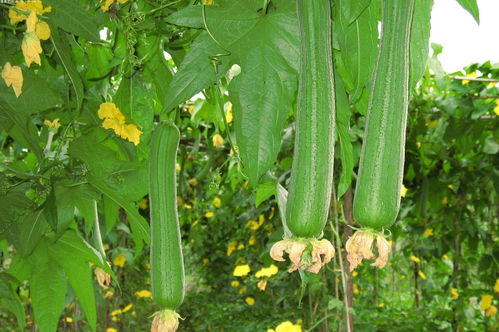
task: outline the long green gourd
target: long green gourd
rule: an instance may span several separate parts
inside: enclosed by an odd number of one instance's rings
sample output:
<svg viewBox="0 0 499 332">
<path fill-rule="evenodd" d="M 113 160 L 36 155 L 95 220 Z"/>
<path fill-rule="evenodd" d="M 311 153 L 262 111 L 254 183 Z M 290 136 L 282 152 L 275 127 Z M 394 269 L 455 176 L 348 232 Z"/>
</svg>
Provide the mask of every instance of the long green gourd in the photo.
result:
<svg viewBox="0 0 499 332">
<path fill-rule="evenodd" d="M 177 209 L 176 176 L 176 157 L 180 136 L 179 131 L 174 124 L 160 123 L 155 129 L 151 139 L 148 169 L 149 173 L 149 188 L 151 235 L 151 255 L 150 253 L 152 298 L 162 309 L 155 314 L 151 330 L 155 332 L 164 331 L 175 331 L 178 326 L 178 315 L 174 310 L 182 303 L 184 296 L 184 269 Z"/>
<path fill-rule="evenodd" d="M 373 255 L 369 251 L 362 254 L 354 248 L 365 246 L 371 243 L 376 237 L 379 257 L 373 265 L 383 267 L 386 262 L 390 250 L 390 246 L 379 232 L 391 226 L 395 221 L 399 210 L 403 175 L 405 146 L 405 136 L 409 94 L 409 50 L 411 25 L 414 8 L 414 0 L 382 0 L 382 34 L 369 102 L 366 124 L 353 206 L 354 219 L 366 230 L 354 234 L 354 239 L 347 241 L 347 251 L 351 251 L 363 257 L 351 257 L 355 266 L 359 263 L 358 259 L 367 258 Z"/>
<path fill-rule="evenodd" d="M 297 0 L 297 9 L 301 40 L 301 58 L 296 117 L 296 131 L 292 170 L 286 210 L 286 222 L 293 235 L 300 237 L 316 237 L 320 235 L 326 223 L 329 210 L 333 180 L 335 122 L 335 109 L 334 82 L 332 58 L 330 4 L 330 0 Z"/>
<path fill-rule="evenodd" d="M 294 152 L 289 191 L 286 206 L 286 224 L 294 238 L 276 242 L 270 253 L 274 259 L 282 261 L 283 252 L 287 252 L 293 264 L 290 270 L 303 269 L 317 273 L 322 266 L 329 261 L 335 252 L 328 240 L 316 240 L 321 236 L 328 217 L 333 180 L 335 125 L 335 104 L 332 53 L 331 5 L 330 0 L 297 0 L 297 12 L 300 31 L 301 53 L 296 119 Z M 312 248 L 308 253 L 306 248 Z"/>
</svg>

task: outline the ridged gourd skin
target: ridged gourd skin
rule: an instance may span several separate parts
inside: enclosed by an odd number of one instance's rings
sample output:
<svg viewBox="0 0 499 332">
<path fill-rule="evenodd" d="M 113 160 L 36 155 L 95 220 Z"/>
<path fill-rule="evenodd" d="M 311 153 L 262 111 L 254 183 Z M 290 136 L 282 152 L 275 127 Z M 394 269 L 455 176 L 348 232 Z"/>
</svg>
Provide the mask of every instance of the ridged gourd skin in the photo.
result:
<svg viewBox="0 0 499 332">
<path fill-rule="evenodd" d="M 297 9 L 301 42 L 301 57 L 295 131 L 294 155 L 286 209 L 286 223 L 294 236 L 307 238 L 320 236 L 328 217 L 333 179 L 335 120 L 334 74 L 333 74 L 331 28 L 331 7 L 329 0 L 297 0 Z"/>
<path fill-rule="evenodd" d="M 180 135 L 178 128 L 174 124 L 160 123 L 155 129 L 151 138 L 148 170 L 149 174 L 149 189 L 151 236 L 150 262 L 151 266 L 151 283 L 153 300 L 164 309 L 175 309 L 182 303 L 184 296 L 184 268 L 181 244 L 181 238 L 177 211 L 176 158 Z"/>
<path fill-rule="evenodd" d="M 389 227 L 394 223 L 398 214 L 400 204 L 404 165 L 406 126 L 409 96 L 409 50 L 411 25 L 414 8 L 414 0 L 382 0 L 382 34 L 369 102 L 363 143 L 353 206 L 353 217 L 361 226 L 378 230 Z"/>
</svg>

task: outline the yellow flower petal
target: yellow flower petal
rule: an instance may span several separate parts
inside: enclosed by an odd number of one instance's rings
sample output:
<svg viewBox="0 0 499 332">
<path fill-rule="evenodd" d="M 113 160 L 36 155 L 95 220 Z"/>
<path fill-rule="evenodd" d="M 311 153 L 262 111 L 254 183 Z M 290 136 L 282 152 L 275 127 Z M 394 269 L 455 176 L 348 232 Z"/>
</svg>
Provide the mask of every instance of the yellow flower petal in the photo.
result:
<svg viewBox="0 0 499 332">
<path fill-rule="evenodd" d="M 133 304 L 128 304 L 130 305 L 125 306 L 122 310 L 123 313 L 128 312 L 133 306 Z"/>
<path fill-rule="evenodd" d="M 118 330 L 114 328 L 108 328 L 107 327 L 106 332 L 118 332 Z"/>
<path fill-rule="evenodd" d="M 234 288 L 239 286 L 240 285 L 239 281 L 235 280 L 231 282 L 231 286 L 234 287 Z"/>
<path fill-rule="evenodd" d="M 29 33 L 25 33 L 21 46 L 21 47 L 27 66 L 30 67 L 31 63 L 34 62 L 39 65 L 41 65 L 40 55 L 43 51 L 39 39 L 34 32 Z"/>
<path fill-rule="evenodd" d="M 497 115 L 499 115 L 499 99 L 496 100 L 496 105 L 494 109 L 493 108 L 493 112 Z"/>
<path fill-rule="evenodd" d="M 15 8 L 26 12 L 30 12 L 32 11 L 39 15 L 43 15 L 45 13 L 51 12 L 51 6 L 44 8 L 41 0 L 30 0 L 28 1 L 16 1 Z M 26 14 L 19 13 L 12 9 L 9 9 L 9 16 L 10 22 L 12 25 L 25 20 L 29 17 Z"/>
<path fill-rule="evenodd" d="M 496 280 L 494 287 L 494 292 L 499 293 L 499 278 L 497 279 Z"/>
<path fill-rule="evenodd" d="M 212 138 L 213 146 L 215 147 L 219 147 L 223 145 L 224 144 L 224 140 L 221 135 L 217 134 L 215 134 Z"/>
<path fill-rule="evenodd" d="M 126 139 L 131 142 L 136 146 L 140 143 L 140 137 L 143 132 L 139 130 L 135 124 L 128 124 L 124 126 L 122 131 L 119 135 L 124 139 Z"/>
<path fill-rule="evenodd" d="M 227 123 L 231 123 L 233 120 L 233 113 L 232 109 L 233 107 L 232 103 L 229 103 L 226 114 L 226 119 Z"/>
<path fill-rule="evenodd" d="M 35 31 L 36 34 L 40 40 L 45 40 L 49 39 L 51 35 L 51 31 L 49 26 L 46 22 L 40 21 L 37 24 L 36 22 Z"/>
<path fill-rule="evenodd" d="M 418 273 L 419 277 L 424 280 L 428 279 L 427 278 L 423 271 L 419 270 Z"/>
<path fill-rule="evenodd" d="M 240 265 L 236 266 L 233 272 L 233 275 L 239 277 L 247 276 L 250 271 L 251 270 L 248 264 L 244 264 L 246 265 Z"/>
<path fill-rule="evenodd" d="M 257 286 L 260 291 L 264 291 L 266 288 L 268 282 L 265 278 L 265 280 L 260 280 L 257 284 Z"/>
<path fill-rule="evenodd" d="M 260 270 L 255 273 L 255 277 L 258 278 L 266 277 L 270 277 L 278 273 L 278 268 L 276 265 L 272 264 L 269 267 L 260 269 Z"/>
<path fill-rule="evenodd" d="M 209 211 L 207 212 L 206 212 L 204 216 L 207 218 L 212 218 L 214 216 L 214 212 Z"/>
<path fill-rule="evenodd" d="M 5 82 L 8 87 L 12 86 L 13 90 L 17 98 L 22 92 L 23 80 L 23 76 L 22 72 L 21 67 L 17 66 L 12 66 L 8 61 L 4 66 L 1 75 Z"/>
<path fill-rule="evenodd" d="M 480 308 L 482 310 L 486 310 L 491 306 L 493 297 L 492 295 L 486 294 L 487 295 L 483 295 L 481 299 Z"/>
<path fill-rule="evenodd" d="M 472 72 L 472 73 L 466 75 L 466 77 L 475 78 L 476 78 L 476 74 L 477 76 L 476 72 Z M 462 85 L 467 85 L 469 82 L 469 80 L 463 80 L 461 81 Z"/>
<path fill-rule="evenodd" d="M 57 118 L 52 121 L 48 120 L 49 119 L 44 120 L 44 125 L 52 129 L 58 129 L 62 126 L 61 125 L 59 122 L 59 118 Z"/>
<path fill-rule="evenodd" d="M 486 313 L 485 313 L 487 317 L 491 317 L 495 316 L 497 312 L 497 308 L 493 305 L 492 305 L 488 308 L 490 309 L 487 309 Z"/>
<path fill-rule="evenodd" d="M 73 318 L 71 317 L 67 317 L 65 318 L 66 322 L 71 323 L 73 322 Z"/>
</svg>

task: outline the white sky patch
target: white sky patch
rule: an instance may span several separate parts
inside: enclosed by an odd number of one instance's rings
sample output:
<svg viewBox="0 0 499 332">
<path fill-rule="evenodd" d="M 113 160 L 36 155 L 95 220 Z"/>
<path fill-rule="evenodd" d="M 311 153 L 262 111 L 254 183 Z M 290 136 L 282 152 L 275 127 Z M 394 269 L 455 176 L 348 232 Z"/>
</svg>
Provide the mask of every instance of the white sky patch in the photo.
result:
<svg viewBox="0 0 499 332">
<path fill-rule="evenodd" d="M 445 71 L 450 73 L 461 70 L 465 67 L 473 63 L 482 63 L 488 61 L 492 63 L 499 63 L 499 0 L 478 0 L 478 5 L 480 12 L 480 25 L 477 24 L 469 13 L 460 6 L 456 0 L 435 0 L 432 13 L 431 26 L 431 34 L 430 41 L 443 45 L 443 51 L 439 58 Z"/>
</svg>

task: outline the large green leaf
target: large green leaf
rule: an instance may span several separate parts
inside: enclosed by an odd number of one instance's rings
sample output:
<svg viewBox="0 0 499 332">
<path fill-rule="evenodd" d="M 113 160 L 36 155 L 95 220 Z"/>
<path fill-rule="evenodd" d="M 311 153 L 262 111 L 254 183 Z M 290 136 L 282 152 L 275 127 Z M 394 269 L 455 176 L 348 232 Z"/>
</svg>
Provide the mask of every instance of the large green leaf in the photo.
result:
<svg viewBox="0 0 499 332">
<path fill-rule="evenodd" d="M 150 228 L 147 222 L 139 213 L 136 206 L 131 202 L 125 199 L 123 195 L 121 195 L 120 191 L 114 189 L 105 183 L 101 178 L 94 175 L 89 175 L 89 182 L 99 191 L 115 202 L 125 210 L 129 219 L 132 231 L 132 236 L 137 247 L 135 252 L 139 253 L 143 247 L 143 242 L 150 244 Z"/>
<path fill-rule="evenodd" d="M 341 198 L 347 190 L 351 183 L 354 164 L 353 155 L 353 149 L 350 137 L 350 120 L 352 113 L 343 83 L 338 75 L 335 75 L 335 82 L 336 104 L 336 126 L 339 139 L 340 147 L 341 171 L 339 183 L 338 182 L 337 198 Z"/>
<path fill-rule="evenodd" d="M 63 99 L 50 88 L 45 79 L 31 70 L 26 70 L 22 72 L 24 77 L 22 94 L 18 97 L 16 97 L 12 89 L 7 87 L 3 80 L 0 80 L 0 105 L 3 105 L 6 110 L 10 110 L 17 114 L 28 115 L 49 109 L 61 103 Z"/>
<path fill-rule="evenodd" d="M 206 33 L 202 33 L 194 42 L 191 46 L 190 50 L 181 63 L 177 72 L 168 86 L 167 92 L 163 105 L 163 109 L 168 111 L 175 107 L 182 102 L 188 99 L 211 84 L 215 83 L 219 78 L 223 76 L 230 66 L 229 57 L 219 57 L 221 62 L 218 67 L 218 72 L 216 72 L 210 57 L 224 52 Z"/>
<path fill-rule="evenodd" d="M 100 27 L 104 22 L 106 18 L 104 14 L 100 11 L 95 11 L 85 10 L 83 5 L 79 1 L 69 0 L 44 0 L 44 5 L 48 5 L 52 6 L 51 12 L 47 15 L 51 24 L 90 41 L 99 41 L 99 31 Z"/>
<path fill-rule="evenodd" d="M 421 0 L 415 1 L 415 5 L 411 30 L 410 49 L 410 89 L 412 90 L 423 75 L 427 63 L 429 51 L 429 41 L 431 25 L 430 24 L 431 12 L 433 5 L 433 0 Z"/>
<path fill-rule="evenodd" d="M 340 72 L 348 93 L 350 94 L 350 100 L 353 104 L 360 98 L 367 84 L 371 77 L 376 62 L 377 52 L 378 30 L 378 23 L 380 16 L 379 1 L 372 1 L 369 5 L 356 20 L 350 23 L 349 17 L 345 17 L 343 7 L 348 6 L 348 0 L 342 0 L 337 2 L 334 9 L 333 34 L 340 50 L 341 61 L 346 69 Z"/>
<path fill-rule="evenodd" d="M 281 132 L 286 122 L 287 115 L 293 104 L 296 88 L 296 76 L 294 70 L 287 65 L 285 60 L 275 50 L 272 44 L 266 46 L 265 41 L 261 41 L 262 45 L 249 50 L 246 57 L 241 60 L 242 72 L 231 83 L 229 87 L 230 98 L 234 106 L 234 124 L 239 154 L 242 160 L 244 173 L 252 184 L 256 184 L 261 176 L 272 167 L 280 149 L 281 141 Z M 262 30 L 262 35 L 266 34 Z"/>
<path fill-rule="evenodd" d="M 23 330 L 25 326 L 25 312 L 24 307 L 19 297 L 16 293 L 11 285 L 11 277 L 6 274 L 2 272 L 0 275 L 0 305 L 10 311 L 15 315 L 20 329 Z"/>
<path fill-rule="evenodd" d="M 234 118 L 236 138 L 245 173 L 253 185 L 272 166 L 280 148 L 281 134 L 287 115 L 294 101 L 297 82 L 296 71 L 299 61 L 298 29 L 294 2 L 287 1 L 273 1 L 271 10 L 264 16 L 259 13 L 261 2 L 239 0 L 235 1 L 222 1 L 219 7 L 207 8 L 205 18 L 211 36 L 204 34 L 197 39 L 170 85 L 171 92 L 178 90 L 177 85 L 185 87 L 181 98 L 175 98 L 172 107 L 200 90 L 216 80 L 217 76 L 208 57 L 225 54 L 216 58 L 223 63 L 218 68 L 218 73 L 226 71 L 229 64 L 236 63 L 241 66 L 241 73 L 229 84 L 229 96 L 234 105 Z M 170 17 L 170 22 L 204 28 L 201 6 L 187 9 Z M 223 48 L 217 44 L 223 43 Z"/>
<path fill-rule="evenodd" d="M 341 8 L 342 14 L 346 19 L 347 24 L 350 24 L 356 20 L 369 5 L 371 2 L 371 0 L 357 0 L 353 1 L 342 1 L 342 5 Z"/>
<path fill-rule="evenodd" d="M 64 308 L 65 299 L 67 287 L 67 280 L 64 271 L 61 266 L 56 263 L 48 254 L 48 249 L 46 241 L 42 241 L 35 252 L 32 260 L 35 265 L 30 280 L 30 291 L 35 321 L 40 331 L 47 332 L 55 332 L 57 329 L 57 324 L 60 316 Z"/>
<path fill-rule="evenodd" d="M 478 24 L 480 24 L 479 11 L 478 5 L 477 4 L 477 0 L 456 0 L 462 7 L 470 13 Z"/>
<path fill-rule="evenodd" d="M 84 91 L 84 87 L 78 72 L 73 62 L 72 57 L 72 53 L 68 43 L 65 39 L 65 33 L 61 36 L 58 29 L 52 29 L 51 38 L 52 43 L 60 61 L 72 84 L 75 94 L 77 110 L 80 109 L 83 101 Z"/>
<path fill-rule="evenodd" d="M 79 251 L 71 250 L 64 250 L 67 249 L 66 244 L 59 244 L 59 241 L 49 246 L 49 254 L 59 265 L 63 267 L 65 273 L 73 289 L 84 312 L 88 323 L 94 332 L 96 329 L 96 312 L 94 292 L 92 277 L 92 273 L 87 261 L 85 260 L 86 256 L 79 254 Z"/>
<path fill-rule="evenodd" d="M 18 222 L 9 229 L 6 234 L 7 238 L 13 243 L 21 255 L 28 256 L 36 246 L 47 228 L 47 223 L 42 209 L 37 211 L 32 211 L 21 217 Z"/>
</svg>

